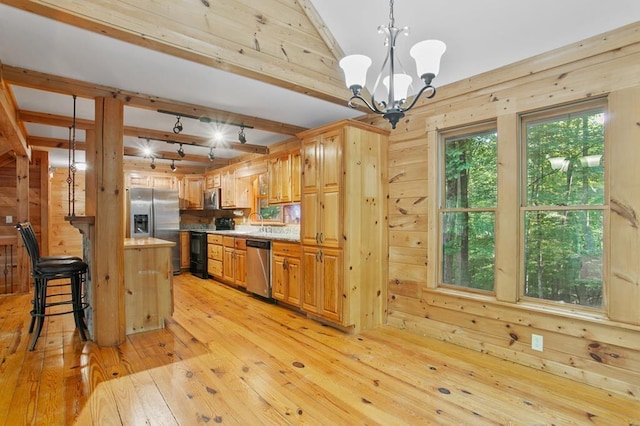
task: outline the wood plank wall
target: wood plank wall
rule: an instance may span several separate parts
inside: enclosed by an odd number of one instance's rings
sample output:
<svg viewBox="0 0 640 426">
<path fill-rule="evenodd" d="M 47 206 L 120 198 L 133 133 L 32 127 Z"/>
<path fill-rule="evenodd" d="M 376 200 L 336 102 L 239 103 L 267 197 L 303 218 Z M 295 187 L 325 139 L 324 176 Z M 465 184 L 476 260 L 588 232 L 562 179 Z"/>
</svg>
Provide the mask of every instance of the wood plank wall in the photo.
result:
<svg viewBox="0 0 640 426">
<path fill-rule="evenodd" d="M 635 218 L 640 207 L 639 174 L 640 154 L 638 118 L 640 107 L 640 22 L 594 38 L 438 89 L 438 95 L 432 101 L 424 101 L 406 117 L 391 134 L 389 150 L 389 228 L 388 323 L 419 335 L 433 337 L 639 399 L 640 385 L 640 233 Z M 610 179 L 609 203 L 612 217 L 609 224 L 611 253 L 607 253 L 606 300 L 604 312 L 590 315 L 517 302 L 518 271 L 516 254 L 497 272 L 508 285 L 498 288 L 495 296 L 487 297 L 437 288 L 437 264 L 429 262 L 437 253 L 436 212 L 436 144 L 439 130 L 493 120 L 497 122 L 499 137 L 516 139 L 518 114 L 588 99 L 606 96 L 611 120 L 608 124 L 608 171 Z M 531 350 L 531 333 L 543 335 L 544 352 Z M 381 118 L 367 118 L 369 123 L 389 127 Z"/>
<path fill-rule="evenodd" d="M 68 201 L 69 199 L 69 192 L 67 180 L 68 174 L 68 168 L 57 168 L 52 174 L 50 181 L 51 189 L 51 193 L 49 205 L 49 250 L 51 255 L 70 255 L 82 257 L 83 253 L 82 236 L 77 228 L 71 225 L 65 218 L 69 213 Z M 75 197 L 76 201 L 75 206 L 75 215 L 80 216 L 85 215 L 85 173 L 82 171 L 78 171 L 75 176 L 76 186 Z"/>
</svg>

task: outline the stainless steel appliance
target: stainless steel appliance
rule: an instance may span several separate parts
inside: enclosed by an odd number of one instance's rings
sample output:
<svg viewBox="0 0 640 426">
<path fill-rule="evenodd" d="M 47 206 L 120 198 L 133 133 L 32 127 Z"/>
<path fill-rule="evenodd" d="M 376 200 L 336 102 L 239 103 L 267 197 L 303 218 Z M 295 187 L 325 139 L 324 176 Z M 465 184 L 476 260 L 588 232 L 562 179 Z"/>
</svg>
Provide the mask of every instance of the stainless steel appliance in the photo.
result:
<svg viewBox="0 0 640 426">
<path fill-rule="evenodd" d="M 190 273 L 204 279 L 208 278 L 207 261 L 207 236 L 206 232 L 200 231 L 190 231 Z"/>
<path fill-rule="evenodd" d="M 205 190 L 204 195 L 204 210 L 217 210 L 221 208 L 221 188 L 214 188 Z"/>
<path fill-rule="evenodd" d="M 169 189 L 156 189 L 140 187 L 133 187 L 128 189 L 127 204 L 127 238 L 153 237 L 177 243 L 172 249 L 172 266 L 174 274 L 180 274 L 180 252 L 179 229 L 180 224 L 178 191 Z"/>
<path fill-rule="evenodd" d="M 271 264 L 271 241 L 265 240 L 257 240 L 247 239 L 246 243 L 247 249 L 246 267 L 247 269 L 246 286 L 247 291 L 266 298 L 271 298 L 272 291 L 271 290 L 270 268 Z"/>
</svg>

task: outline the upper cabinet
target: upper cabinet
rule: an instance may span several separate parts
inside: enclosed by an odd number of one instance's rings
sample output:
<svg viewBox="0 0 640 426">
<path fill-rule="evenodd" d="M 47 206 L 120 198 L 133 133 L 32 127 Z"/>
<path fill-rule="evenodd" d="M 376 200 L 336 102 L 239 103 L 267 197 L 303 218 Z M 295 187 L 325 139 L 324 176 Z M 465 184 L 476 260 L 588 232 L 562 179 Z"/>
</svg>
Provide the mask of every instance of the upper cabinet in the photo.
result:
<svg viewBox="0 0 640 426">
<path fill-rule="evenodd" d="M 221 174 L 219 171 L 215 171 L 217 172 L 206 173 L 204 177 L 205 179 L 205 189 L 221 188 Z"/>
<path fill-rule="evenodd" d="M 203 209 L 204 201 L 204 179 L 202 175 L 185 175 L 183 178 L 184 198 L 185 202 L 184 205 L 184 209 L 201 210 Z"/>
<path fill-rule="evenodd" d="M 293 202 L 301 202 L 301 154 L 300 149 L 291 154 L 291 194 Z"/>
<path fill-rule="evenodd" d="M 292 201 L 291 190 L 292 173 L 291 168 L 291 155 L 287 153 L 268 159 L 268 187 L 269 195 L 268 200 L 270 204 L 287 203 Z"/>
<path fill-rule="evenodd" d="M 127 188 L 132 187 L 144 187 L 164 189 L 178 189 L 178 178 L 174 175 L 164 173 L 140 172 L 131 171 L 125 173 L 125 184 Z"/>
</svg>

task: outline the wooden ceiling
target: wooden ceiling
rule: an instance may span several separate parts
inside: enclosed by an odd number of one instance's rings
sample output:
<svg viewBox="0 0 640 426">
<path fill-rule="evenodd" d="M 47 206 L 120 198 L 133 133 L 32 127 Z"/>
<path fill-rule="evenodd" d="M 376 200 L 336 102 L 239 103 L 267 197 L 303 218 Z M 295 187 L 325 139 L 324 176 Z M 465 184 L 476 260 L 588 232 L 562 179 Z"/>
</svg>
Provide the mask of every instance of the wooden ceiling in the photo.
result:
<svg viewBox="0 0 640 426">
<path fill-rule="evenodd" d="M 343 56 L 340 48 L 322 22 L 309 0 L 287 1 L 277 0 L 216 2 L 204 0 L 185 0 L 178 4 L 171 0 L 110 1 L 90 0 L 71 2 L 67 0 L 6 0 L 4 4 L 127 42 L 325 100 L 344 105 L 346 92 L 336 58 Z M 29 111 L 18 111 L 9 89 L 9 84 L 89 98 L 101 96 L 120 98 L 125 105 L 155 110 L 165 110 L 188 116 L 207 117 L 213 121 L 242 123 L 253 128 L 291 136 L 305 129 L 298 126 L 158 97 L 148 94 L 142 94 L 2 64 L 0 92 L 0 131 L 11 147 L 0 145 L 0 154 L 12 149 L 16 154 L 30 156 L 30 145 L 39 143 L 43 146 L 60 145 L 61 141 L 49 141 L 27 137 L 24 122 L 46 123 L 67 126 L 72 117 L 40 115 Z M 127 135 L 197 144 L 206 142 L 193 137 L 168 134 L 149 129 L 126 128 Z M 246 152 L 265 153 L 264 147 L 236 144 L 231 147 Z"/>
</svg>

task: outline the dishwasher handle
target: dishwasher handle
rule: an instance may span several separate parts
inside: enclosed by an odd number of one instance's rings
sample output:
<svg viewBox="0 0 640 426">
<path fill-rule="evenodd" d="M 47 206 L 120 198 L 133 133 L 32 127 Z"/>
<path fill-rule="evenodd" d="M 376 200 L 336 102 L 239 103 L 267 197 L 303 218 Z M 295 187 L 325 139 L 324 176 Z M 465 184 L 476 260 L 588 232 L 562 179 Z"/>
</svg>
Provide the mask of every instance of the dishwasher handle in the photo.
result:
<svg viewBox="0 0 640 426">
<path fill-rule="evenodd" d="M 247 239 L 246 241 L 246 245 L 247 247 L 251 247 L 270 250 L 271 248 L 271 241 L 267 240 L 251 240 Z"/>
</svg>

